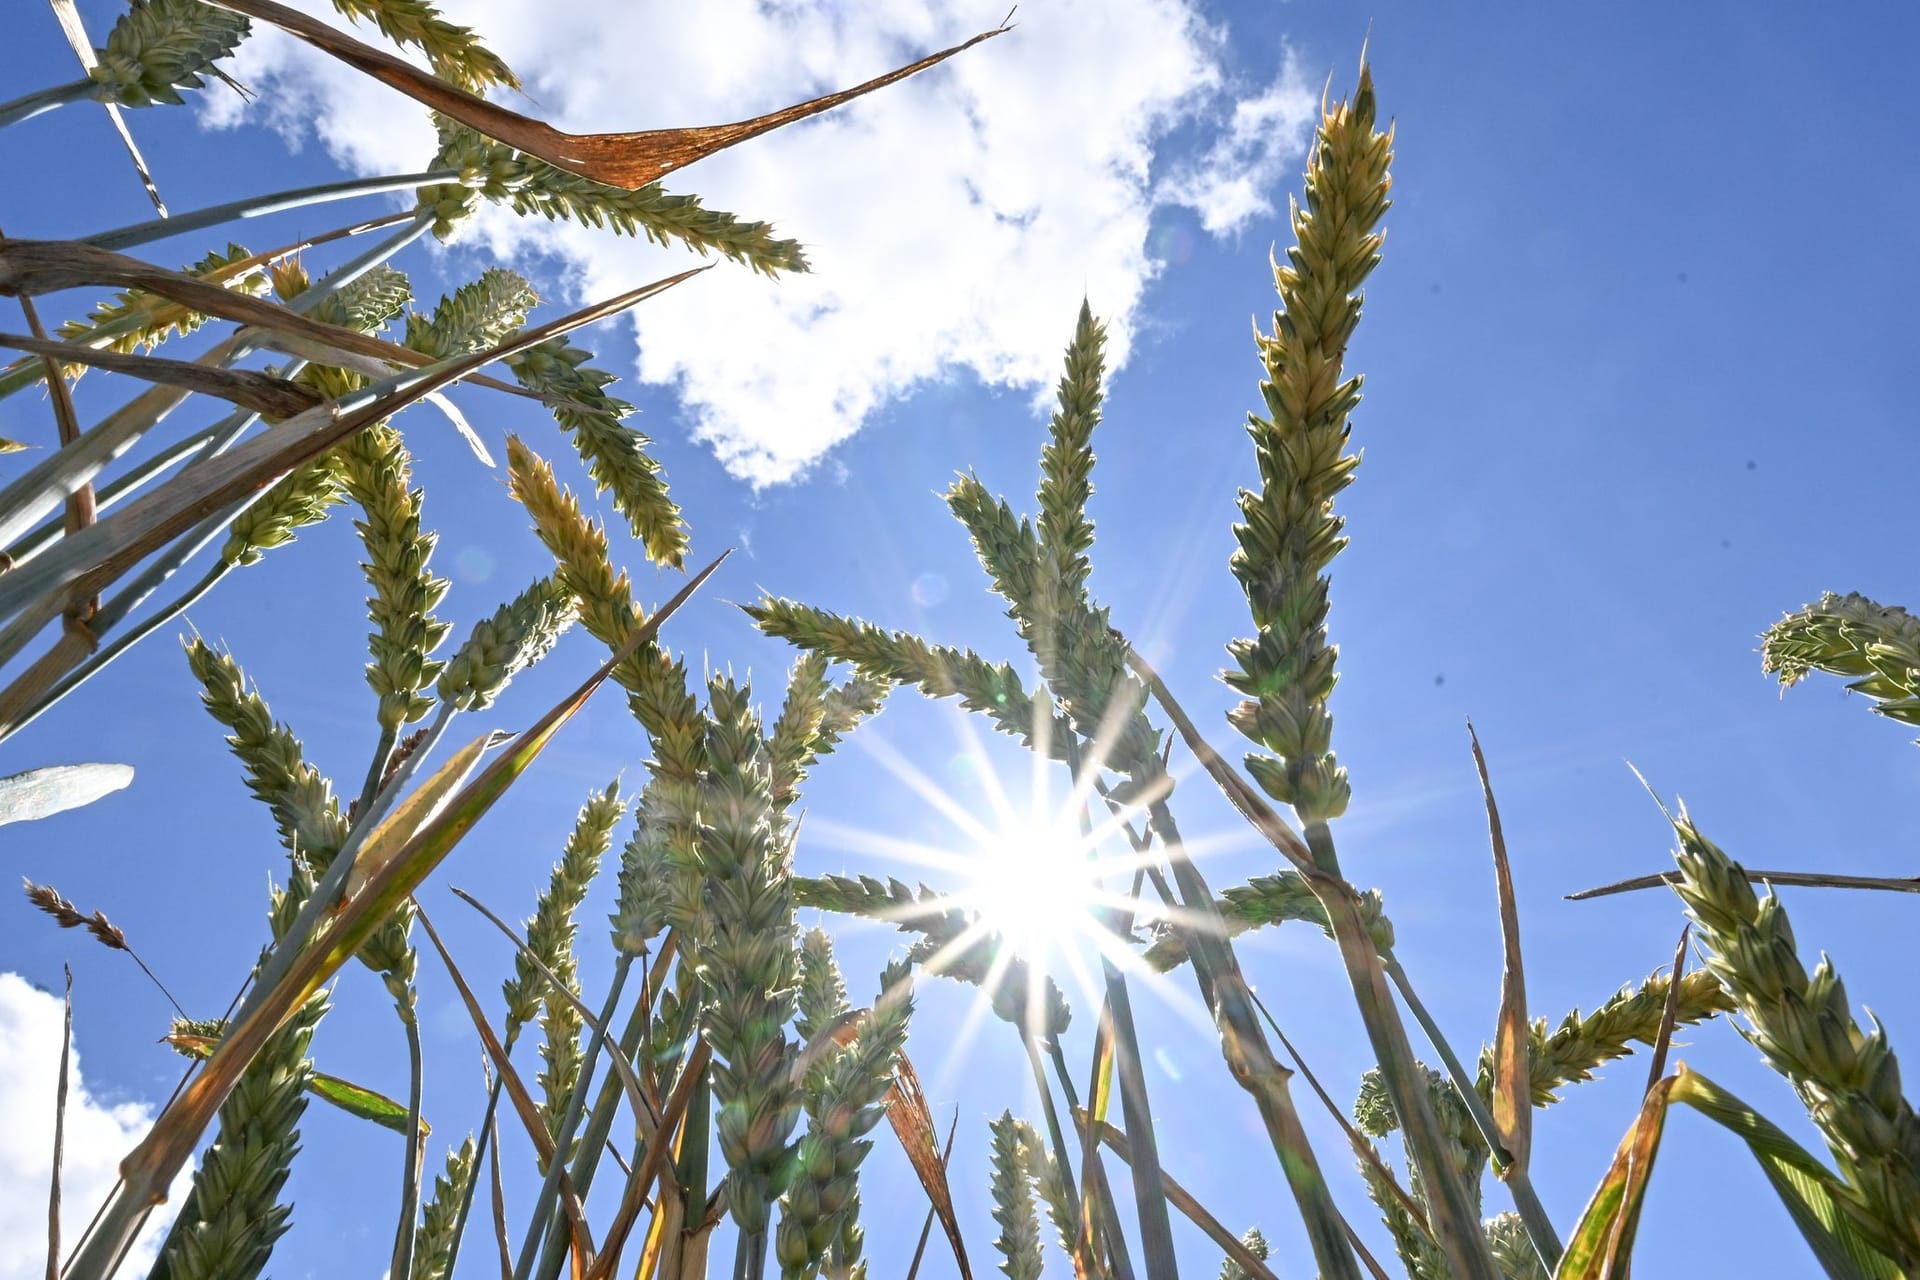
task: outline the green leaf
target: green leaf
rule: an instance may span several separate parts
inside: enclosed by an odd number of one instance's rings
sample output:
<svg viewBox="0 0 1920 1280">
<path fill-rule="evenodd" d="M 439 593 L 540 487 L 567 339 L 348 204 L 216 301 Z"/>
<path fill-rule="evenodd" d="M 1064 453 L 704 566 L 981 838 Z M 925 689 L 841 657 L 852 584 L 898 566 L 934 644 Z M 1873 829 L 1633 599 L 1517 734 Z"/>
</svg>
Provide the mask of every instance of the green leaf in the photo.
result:
<svg viewBox="0 0 1920 1280">
<path fill-rule="evenodd" d="M 134 775 L 133 767 L 122 764 L 89 763 L 46 767 L 0 778 L 0 825 L 37 819 L 89 804 L 130 784 Z"/>
<path fill-rule="evenodd" d="M 308 1092 L 348 1113 L 404 1135 L 407 1131 L 408 1107 L 375 1091 L 337 1077 L 315 1072 L 308 1086 Z M 420 1125 L 420 1136 L 424 1138 L 431 1132 L 424 1118 Z"/>
<path fill-rule="evenodd" d="M 1791 1137 L 1714 1082 L 1682 1065 L 1678 1070 L 1670 1101 L 1684 1102 L 1744 1139 L 1828 1276 L 1836 1280 L 1900 1280 L 1897 1266 L 1863 1237 L 1842 1201 L 1848 1193 L 1832 1173 Z"/>
</svg>

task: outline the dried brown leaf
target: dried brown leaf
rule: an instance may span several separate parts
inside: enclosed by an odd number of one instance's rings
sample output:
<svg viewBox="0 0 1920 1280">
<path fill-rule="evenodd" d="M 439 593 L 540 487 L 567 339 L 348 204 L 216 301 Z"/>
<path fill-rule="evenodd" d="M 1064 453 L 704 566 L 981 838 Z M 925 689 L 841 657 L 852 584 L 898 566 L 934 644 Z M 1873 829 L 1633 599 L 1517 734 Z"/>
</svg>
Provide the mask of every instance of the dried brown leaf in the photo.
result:
<svg viewBox="0 0 1920 1280">
<path fill-rule="evenodd" d="M 586 135 L 571 134 L 454 87 L 385 52 L 362 43 L 317 20 L 271 0 L 213 0 L 219 7 L 267 22 L 398 91 L 494 139 L 568 171 L 613 186 L 634 190 L 715 152 L 840 105 L 911 76 L 1009 29 L 1001 26 L 861 84 L 744 121 L 716 126 Z"/>
</svg>

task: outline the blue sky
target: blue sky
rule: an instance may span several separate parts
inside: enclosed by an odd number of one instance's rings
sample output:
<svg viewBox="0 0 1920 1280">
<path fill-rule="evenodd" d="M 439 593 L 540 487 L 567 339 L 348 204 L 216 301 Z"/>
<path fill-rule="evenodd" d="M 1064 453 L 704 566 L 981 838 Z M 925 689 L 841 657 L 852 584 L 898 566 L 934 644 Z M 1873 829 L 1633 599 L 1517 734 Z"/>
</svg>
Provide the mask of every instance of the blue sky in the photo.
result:
<svg viewBox="0 0 1920 1280">
<path fill-rule="evenodd" d="M 1910 736 L 1821 680 L 1780 699 L 1758 669 L 1757 635 L 1775 616 L 1831 589 L 1914 603 L 1910 305 L 1919 278 L 1912 96 L 1899 89 L 1916 23 L 1893 6 L 1838 16 L 1751 6 L 1479 12 L 1435 6 L 1217 5 L 1194 15 L 1171 2 L 1088 11 L 1024 4 L 1018 30 L 855 117 L 764 139 L 670 183 L 816 243 L 824 284 L 771 284 L 723 266 L 632 329 L 612 324 L 586 338 L 634 401 L 694 528 L 694 560 L 739 550 L 671 635 L 693 662 L 750 670 L 771 699 L 790 659 L 727 606 L 764 588 L 1013 659 L 1020 649 L 937 494 L 963 468 L 1029 510 L 1044 427 L 1034 396 L 1052 381 L 1083 289 L 1125 349 L 1097 442 L 1095 590 L 1226 749 L 1221 646 L 1248 626 L 1226 562 L 1234 490 L 1254 477 L 1243 416 L 1258 400 L 1249 319 L 1271 323 L 1270 251 L 1302 160 L 1290 110 L 1348 85 L 1368 33 L 1383 109 L 1398 120 L 1395 207 L 1349 365 L 1369 377 L 1353 435 L 1366 460 L 1340 507 L 1353 543 L 1333 568 L 1336 741 L 1356 795 L 1339 837 L 1350 876 L 1385 893 L 1403 960 L 1457 1044 L 1491 1036 L 1500 966 L 1485 829 L 1462 721 L 1471 714 L 1486 747 L 1515 863 L 1535 1016 L 1588 1008 L 1670 960 L 1682 915 L 1665 893 L 1568 904 L 1562 893 L 1667 865 L 1668 833 L 1626 761 L 1749 865 L 1911 875 L 1905 822 L 1920 799 Z M 135 787 L 89 809 L 0 835 L 10 868 L 109 914 L 191 1009 L 218 1010 L 261 942 L 265 879 L 284 864 L 165 632 L 0 752 L 0 772 L 89 757 L 133 763 Z M 338 783 L 358 779 L 373 735 L 356 541 L 339 515 L 193 609 L 192 624 L 228 645 Z M 970 854 L 970 838 L 886 770 L 897 759 L 984 812 L 990 775 L 1018 793 L 1027 763 L 958 712 L 903 693 L 809 784 L 801 869 L 924 875 L 865 849 L 869 832 Z M 676 109 L 641 120 L 615 50 L 586 53 L 582 83 L 528 82 L 573 123 L 622 128 L 723 118 L 700 95 L 798 94 L 999 18 L 903 5 L 867 32 L 834 5 L 811 44 L 769 18 L 736 33 L 749 65 L 801 64 L 802 78 L 744 91 L 717 67 L 715 35 L 667 14 L 647 56 Z M 444 886 L 524 915 L 586 793 L 620 772 L 637 783 L 645 744 L 614 696 L 592 706 L 423 898 L 484 994 L 511 958 Z M 1236 1230 L 1258 1223 L 1298 1274 L 1305 1248 L 1271 1153 L 1174 985 L 1138 996 L 1166 1167 Z M 1670 1125 L 1635 1268 L 1643 1276 L 1817 1273 L 1758 1172 L 1732 1138 L 1688 1113 Z M 382 112 L 269 51 L 251 79 L 328 136 L 292 159 L 258 122 L 211 132 L 185 110 L 132 115 L 175 210 L 383 159 Z M 16 900 L 0 910 L 0 967 L 51 990 L 71 960 L 85 1081 L 100 1104 L 159 1102 L 175 1076 L 161 1001 L 120 958 L 78 945 Z M 547 564 L 503 486 L 425 409 L 407 417 L 458 635 Z M 964 1040 L 972 992 L 926 981 L 910 1047 L 942 1122 L 959 1108 L 955 1188 L 978 1273 L 991 1269 L 984 1122 L 1006 1105 L 1035 1116 L 1017 1043 L 990 1019 Z M 400 1156 L 390 1134 L 311 1108 L 278 1276 L 380 1269 Z M 11 234 L 54 235 L 83 200 L 101 228 L 140 218 L 144 201 L 97 110 L 75 106 L 0 134 L 18 181 L 0 211 Z M 1368 1058 L 1331 946 L 1292 927 L 1247 937 L 1240 953 L 1275 1014 L 1342 1102 Z M 1828 953 L 1901 1050 L 1916 1053 L 1905 898 L 1787 891 L 1803 954 Z M 1556 1223 L 1572 1223 L 1635 1110 L 1645 1064 L 1629 1059 L 1536 1118 L 1536 1178 Z M 506 251 L 556 300 L 660 275 L 681 259 L 488 230 L 492 239 L 403 260 L 425 302 Z M 405 1049 L 378 984 L 358 969 L 344 978 L 314 1051 L 323 1069 L 402 1093 Z M 422 961 L 433 1156 L 477 1119 L 478 1048 L 436 964 Z M 1679 1055 L 1815 1146 L 1793 1095 L 1724 1024 L 1686 1033 Z M 886 1141 L 868 1164 L 867 1242 L 876 1277 L 902 1274 L 923 1206 Z M 1198 778 L 1175 796 L 1216 887 L 1276 869 Z M 8 96 L 69 75 L 53 22 L 22 13 L 0 61 Z M 599 658 L 576 634 L 498 708 L 498 724 L 520 727 Z M 485 3 L 471 17 L 515 64 L 553 78 L 565 45 Z M 513 429 L 556 458 L 562 441 L 519 403 L 458 394 L 490 443 Z M 895 934 L 834 921 L 851 989 L 869 994 Z M 1335 1132 L 1301 1091 L 1303 1113 L 1350 1217 L 1373 1221 Z M 604 885 L 582 913 L 586 982 L 605 976 Z M 0 402 L 0 436 L 44 438 L 46 408 L 25 395 Z M 332 222 L 327 212 L 233 233 L 257 249 Z M 1234 106 L 1266 103 L 1272 145 L 1235 144 Z M 1211 1276 L 1218 1252 L 1183 1232 L 1184 1271 Z M 1203 178 L 1255 176 L 1264 213 Z M 1037 115 L 1008 122 L 981 105 L 1000 86 Z M 873 151 L 875 169 L 819 170 L 834 148 Z M 197 238 L 148 251 L 169 264 L 204 251 Z M 37 1118 L 45 1102 L 16 1091 L 0 1113 Z M 82 410 L 111 405 L 99 376 L 82 384 Z M 864 312 L 856 295 L 884 284 L 902 296 Z M 643 596 L 665 598 L 677 582 L 640 572 Z M 742 380 L 756 358 L 786 364 L 778 378 Z M 964 106 L 974 132 L 937 128 Z M 702 362 L 715 334 L 734 354 Z"/>
</svg>

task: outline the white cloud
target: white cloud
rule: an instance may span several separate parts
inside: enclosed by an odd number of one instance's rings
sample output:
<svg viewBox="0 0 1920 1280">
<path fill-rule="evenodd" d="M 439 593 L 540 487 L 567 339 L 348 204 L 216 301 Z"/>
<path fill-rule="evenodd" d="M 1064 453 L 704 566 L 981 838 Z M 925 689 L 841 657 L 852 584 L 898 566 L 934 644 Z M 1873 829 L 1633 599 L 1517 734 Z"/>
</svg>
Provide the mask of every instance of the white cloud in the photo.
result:
<svg viewBox="0 0 1920 1280">
<path fill-rule="evenodd" d="M 1316 99 L 1292 68 L 1242 98 L 1228 81 L 1225 30 L 1209 24 L 1190 0 L 1052 0 L 1022 9 L 1017 29 L 929 72 L 837 111 L 713 157 L 667 183 L 744 216 L 768 218 L 805 243 L 816 273 L 770 282 L 743 270 L 713 271 L 634 312 L 640 378 L 675 389 L 697 433 L 736 474 L 762 485 L 793 478 L 878 410 L 922 385 L 960 372 L 1045 396 L 1083 293 L 1109 322 L 1112 365 L 1125 363 L 1157 265 L 1147 250 L 1150 219 L 1160 204 L 1191 205 L 1210 232 L 1229 233 L 1270 205 L 1270 191 L 1298 155 Z M 521 74 L 540 114 L 576 131 L 644 128 L 734 120 L 859 81 L 974 33 L 981 11 L 914 0 L 711 0 L 698 6 L 529 5 L 517 0 L 479 0 L 447 10 L 478 29 Z M 234 71 L 262 93 L 252 108 L 223 93 L 208 94 L 208 118 L 229 124 L 253 112 L 294 136 L 311 129 L 342 162 L 367 173 L 419 169 L 433 144 L 421 112 L 278 33 L 263 32 L 243 47 Z M 662 251 L 581 228 L 486 218 L 477 230 L 497 253 L 558 253 L 581 292 L 601 296 L 666 273 Z M 1199 158 L 1164 155 L 1175 133 Z"/>
<path fill-rule="evenodd" d="M 1300 140 L 1317 120 L 1319 105 L 1291 49 L 1284 56 L 1278 77 L 1264 93 L 1234 102 L 1226 127 L 1199 161 L 1178 165 L 1158 190 L 1161 200 L 1194 209 L 1207 232 L 1218 236 L 1236 234 L 1253 219 L 1273 212 L 1272 191 L 1290 175 L 1300 154 Z"/>
<path fill-rule="evenodd" d="M 63 1014 L 62 1000 L 12 973 L 0 973 L 0 1280 L 37 1280 L 45 1275 L 47 1210 Z M 147 1105 L 132 1102 L 106 1103 L 88 1090 L 77 1051 L 71 1059 L 64 1136 L 62 1228 L 63 1253 L 71 1248 L 117 1179 L 118 1162 L 149 1128 L 154 1115 Z M 144 1230 L 122 1272 L 144 1275 L 155 1255 L 171 1213 L 186 1189 L 184 1180 Z"/>
</svg>

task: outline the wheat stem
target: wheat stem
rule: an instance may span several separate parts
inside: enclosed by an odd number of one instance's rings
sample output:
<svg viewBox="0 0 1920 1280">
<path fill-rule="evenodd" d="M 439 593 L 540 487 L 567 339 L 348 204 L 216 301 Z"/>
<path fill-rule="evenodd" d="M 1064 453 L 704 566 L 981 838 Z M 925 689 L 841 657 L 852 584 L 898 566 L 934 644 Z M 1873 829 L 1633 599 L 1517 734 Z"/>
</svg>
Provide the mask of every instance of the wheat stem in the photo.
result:
<svg viewBox="0 0 1920 1280">
<path fill-rule="evenodd" d="M 423 1057 L 417 1018 L 410 1007 L 397 1003 L 406 1036 L 409 1067 L 408 1117 L 403 1156 L 402 1193 L 388 1280 L 411 1280 L 415 1263 L 416 1225 L 420 1193 L 422 1142 L 419 1136 L 424 1076 Z"/>
<path fill-rule="evenodd" d="M 343 199 L 410 189 L 434 183 L 458 180 L 458 170 L 432 169 L 417 173 L 351 179 L 291 189 L 262 196 L 248 197 L 186 213 L 157 218 L 80 238 L 75 242 L 112 250 L 120 250 L 200 230 L 227 222 L 264 216 Z"/>
<path fill-rule="evenodd" d="M 98 86 L 88 77 L 76 81 L 49 87 L 26 94 L 0 105 L 0 127 L 24 121 L 72 102 L 87 100 L 96 96 Z"/>
<path fill-rule="evenodd" d="M 526 1280 L 533 1272 L 537 1250 L 544 1239 L 549 1252 L 557 1250 L 555 1266 L 564 1258 L 567 1236 L 564 1224 L 556 1216 L 560 1182 L 567 1169 L 570 1147 L 584 1108 L 585 1096 L 591 1082 L 591 1058 L 586 1067 L 578 1073 L 554 1129 L 555 1153 L 546 1170 L 544 1181 L 535 1199 L 533 1216 L 514 1269 L 514 1280 Z M 631 966 L 631 956 L 618 956 L 613 978 L 603 1005 L 592 1041 L 592 1050 L 596 1055 L 601 1046 L 604 1030 L 611 1022 Z M 590 1151 L 583 1149 L 573 1154 L 597 1161 L 598 1147 Z M 575 1195 L 584 1200 L 585 1188 L 575 1185 Z M 532 932 L 529 928 L 528 945 L 533 946 Z"/>
</svg>

